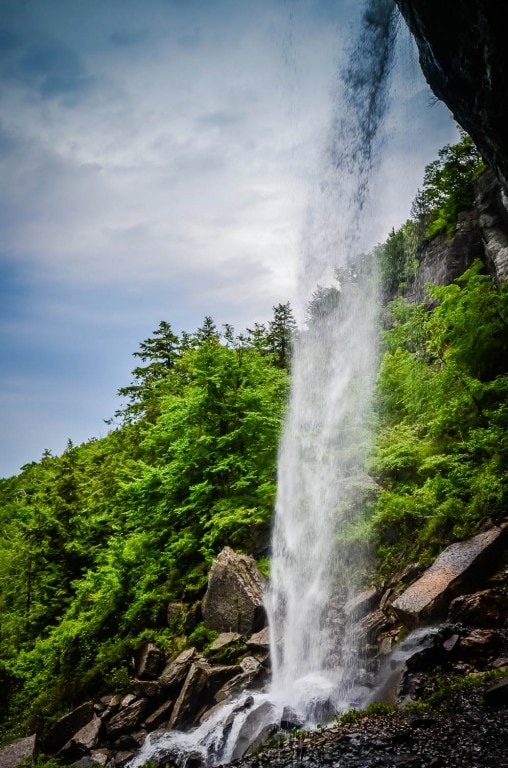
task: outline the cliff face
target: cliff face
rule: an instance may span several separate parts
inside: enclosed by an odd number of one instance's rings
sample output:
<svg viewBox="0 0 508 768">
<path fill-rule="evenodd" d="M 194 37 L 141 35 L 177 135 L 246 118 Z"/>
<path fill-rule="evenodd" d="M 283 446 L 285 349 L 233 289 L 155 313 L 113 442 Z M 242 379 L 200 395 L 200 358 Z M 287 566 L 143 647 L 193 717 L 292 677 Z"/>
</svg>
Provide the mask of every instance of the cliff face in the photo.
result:
<svg viewBox="0 0 508 768">
<path fill-rule="evenodd" d="M 410 300 L 420 303 L 426 299 L 424 284 L 448 285 L 460 275 L 478 258 L 484 262 L 488 271 L 496 282 L 508 281 L 508 199 L 494 173 L 488 170 L 479 177 L 475 187 L 475 204 L 470 210 L 462 212 L 459 216 L 454 236 L 451 240 L 444 233 L 423 244 L 418 255 L 420 261 L 411 295 Z"/>
<path fill-rule="evenodd" d="M 504 187 L 508 192 L 508 3 L 503 0 L 469 0 L 459 3 L 455 0 L 442 0 L 438 3 L 427 0 L 395 0 L 418 45 L 422 70 L 435 95 L 447 104 L 457 121 L 471 136 L 482 153 L 487 164 L 495 170 Z"/>
</svg>

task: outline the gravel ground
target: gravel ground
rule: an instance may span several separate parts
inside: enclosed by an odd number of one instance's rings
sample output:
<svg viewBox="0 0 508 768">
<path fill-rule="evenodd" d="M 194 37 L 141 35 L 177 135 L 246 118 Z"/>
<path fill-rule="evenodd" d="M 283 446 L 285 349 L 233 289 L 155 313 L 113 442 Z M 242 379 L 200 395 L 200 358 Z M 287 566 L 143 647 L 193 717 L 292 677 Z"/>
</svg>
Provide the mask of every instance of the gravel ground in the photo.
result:
<svg viewBox="0 0 508 768">
<path fill-rule="evenodd" d="M 242 768 L 397 768 L 407 766 L 411 768 L 508 768 L 508 706 L 496 707 L 486 706 L 483 701 L 483 686 L 456 692 L 451 690 L 445 707 L 435 711 L 412 711 L 401 709 L 388 714 L 367 717 L 346 726 L 334 726 L 328 729 L 293 737 L 283 744 L 251 757 L 230 764 Z"/>
</svg>

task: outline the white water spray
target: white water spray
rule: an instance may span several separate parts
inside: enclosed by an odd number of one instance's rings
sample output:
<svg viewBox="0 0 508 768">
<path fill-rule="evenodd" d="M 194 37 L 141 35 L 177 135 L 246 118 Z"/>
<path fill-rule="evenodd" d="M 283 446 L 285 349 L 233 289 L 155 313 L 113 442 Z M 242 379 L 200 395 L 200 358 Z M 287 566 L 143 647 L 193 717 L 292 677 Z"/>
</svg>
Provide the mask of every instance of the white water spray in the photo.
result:
<svg viewBox="0 0 508 768">
<path fill-rule="evenodd" d="M 368 0 L 359 37 L 351 50 L 350 63 L 342 77 L 345 95 L 339 99 L 320 171 L 319 191 L 309 211 L 303 238 L 303 259 L 300 288 L 304 303 L 310 300 L 307 329 L 298 337 L 293 356 L 291 396 L 279 454 L 278 493 L 274 523 L 270 586 L 267 601 L 271 638 L 273 678 L 269 693 L 246 694 L 227 704 L 191 733 L 152 733 L 130 767 L 135 768 L 150 760 L 160 764 L 170 759 L 181 766 L 217 766 L 242 756 L 248 747 L 262 741 L 291 709 L 297 722 L 309 724 L 329 720 L 332 715 L 358 703 L 358 655 L 351 625 L 341 619 L 336 607 L 353 595 L 366 564 L 359 548 L 347 545 L 347 529 L 361 510 L 366 482 L 365 461 L 369 448 L 371 401 L 376 364 L 376 286 L 369 259 L 358 257 L 360 216 L 367 198 L 369 177 L 375 163 L 378 132 L 386 109 L 388 74 L 391 66 L 395 37 L 394 0 Z"/>
<path fill-rule="evenodd" d="M 300 334 L 294 349 L 290 405 L 280 449 L 270 588 L 267 604 L 271 634 L 273 678 L 271 695 L 291 706 L 304 722 L 317 722 L 356 703 L 354 690 L 359 662 L 351 628 L 335 607 L 350 598 L 359 585 L 366 563 L 359 547 L 352 553 L 347 542 L 348 527 L 360 512 L 366 483 L 365 462 L 369 449 L 371 399 L 376 368 L 376 295 L 374 274 L 367 258 L 358 258 L 359 229 L 376 152 L 376 141 L 387 103 L 387 76 L 391 65 L 394 43 L 394 10 L 392 0 L 370 0 L 364 15 L 361 34 L 342 79 L 345 93 L 334 119 L 316 202 L 309 215 L 303 250 L 302 296 L 310 297 L 308 327 Z M 338 283 L 329 283 L 334 274 Z"/>
</svg>

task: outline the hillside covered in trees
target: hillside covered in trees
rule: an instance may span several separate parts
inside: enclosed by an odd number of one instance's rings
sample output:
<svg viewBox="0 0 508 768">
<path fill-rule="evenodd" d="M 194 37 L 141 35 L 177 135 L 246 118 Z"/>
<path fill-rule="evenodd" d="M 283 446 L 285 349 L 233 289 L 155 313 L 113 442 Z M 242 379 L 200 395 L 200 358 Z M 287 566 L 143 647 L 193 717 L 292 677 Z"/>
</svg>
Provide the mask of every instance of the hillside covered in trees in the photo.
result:
<svg viewBox="0 0 508 768">
<path fill-rule="evenodd" d="M 277 445 L 289 386 L 291 339 L 297 331 L 289 303 L 275 306 L 272 321 L 237 336 L 229 325 L 219 332 L 209 317 L 195 333 L 176 335 L 166 320 L 138 348 L 132 382 L 119 390 L 124 402 L 111 421 L 109 436 L 76 447 L 70 443 L 60 458 L 45 452 L 40 461 L 26 465 L 18 476 L 0 481 L 0 742 L 5 742 L 51 721 L 89 696 L 128 690 L 132 656 L 145 640 L 154 640 L 170 657 L 191 644 L 202 650 L 214 637 L 201 622 L 200 606 L 211 561 L 225 545 L 254 555 L 265 573 L 268 567 L 270 521 L 275 497 Z M 435 237 L 452 238 L 459 213 L 474 203 L 474 182 L 483 169 L 474 145 L 464 135 L 458 145 L 446 148 L 428 168 L 410 220 L 375 249 L 385 306 L 380 321 L 382 348 L 375 406 L 374 443 L 369 471 L 376 483 L 363 517 L 346 535 L 373 541 L 377 554 L 375 578 L 382 579 L 415 560 L 428 563 L 447 543 L 467 537 L 505 514 L 508 497 L 508 289 L 495 283 L 482 262 L 476 262 L 453 284 L 428 288 L 425 303 L 408 302 L 425 245 Z M 166 608 L 171 600 L 186 604 L 186 615 L 167 625 Z M 328 295 L 320 289 L 310 310 L 316 312 Z M 340 279 L 332 295 L 340 300 Z"/>
</svg>

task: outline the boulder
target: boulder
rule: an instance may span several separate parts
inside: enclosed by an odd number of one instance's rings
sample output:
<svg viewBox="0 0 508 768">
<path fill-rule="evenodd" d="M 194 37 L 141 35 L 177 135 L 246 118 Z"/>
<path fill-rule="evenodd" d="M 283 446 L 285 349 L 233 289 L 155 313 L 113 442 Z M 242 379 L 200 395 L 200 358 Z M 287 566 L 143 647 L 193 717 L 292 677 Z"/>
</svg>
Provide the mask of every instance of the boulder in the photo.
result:
<svg viewBox="0 0 508 768">
<path fill-rule="evenodd" d="M 252 709 L 246 717 L 237 736 L 235 746 L 231 757 L 232 761 L 242 758 L 247 751 L 253 751 L 260 746 L 278 730 L 278 724 L 276 720 L 274 707 L 270 702 L 265 701 Z"/>
<path fill-rule="evenodd" d="M 115 737 L 133 730 L 140 725 L 147 707 L 147 703 L 146 699 L 142 698 L 129 703 L 126 707 L 120 709 L 118 713 L 109 720 L 106 725 L 106 730 L 109 737 Z"/>
<path fill-rule="evenodd" d="M 214 562 L 209 575 L 208 588 L 202 606 L 202 613 L 207 628 L 222 632 L 237 632 L 248 636 L 264 627 L 266 619 L 263 604 L 264 580 L 257 568 L 255 561 L 252 557 L 235 553 L 231 548 L 225 547 Z"/>
<path fill-rule="evenodd" d="M 475 662 L 482 661 L 497 653 L 501 645 L 502 640 L 498 632 L 492 629 L 475 629 L 460 639 L 459 648 L 460 658 Z"/>
<path fill-rule="evenodd" d="M 501 542 L 504 531 L 500 527 L 495 527 L 468 540 L 453 544 L 446 549 L 415 583 L 411 584 L 398 598 L 391 603 L 391 607 L 403 624 L 411 629 L 427 621 L 442 618 L 446 613 L 452 599 L 462 590 L 471 584 L 482 572 L 488 559 L 495 563 L 495 554 Z"/>
<path fill-rule="evenodd" d="M 156 696 L 159 692 L 159 683 L 155 680 L 139 680 L 135 679 L 131 681 L 131 686 L 136 697 L 144 697 L 151 698 Z"/>
<path fill-rule="evenodd" d="M 267 626 L 258 632 L 252 635 L 246 642 L 248 648 L 254 651 L 261 651 L 265 652 L 270 650 L 270 646 L 269 627 Z"/>
<path fill-rule="evenodd" d="M 141 647 L 136 672 L 137 677 L 142 680 L 151 680 L 156 679 L 163 666 L 164 662 L 164 656 L 162 652 L 154 643 L 148 642 Z"/>
<path fill-rule="evenodd" d="M 69 762 L 73 761 L 86 754 L 91 750 L 98 746 L 100 732 L 102 723 L 100 718 L 95 715 L 91 721 L 78 731 L 71 738 L 62 748 L 58 753 L 58 757 L 63 760 Z"/>
<path fill-rule="evenodd" d="M 161 704 L 155 711 L 145 718 L 144 723 L 147 730 L 150 731 L 168 721 L 173 707 L 174 701 L 170 699 Z"/>
<path fill-rule="evenodd" d="M 33 758 L 36 753 L 36 734 L 27 737 L 18 739 L 10 744 L 0 749 L 0 768 L 16 768 L 19 762 L 27 758 Z"/>
<path fill-rule="evenodd" d="M 472 594 L 462 595 L 454 599 L 450 604 L 449 617 L 450 621 L 457 621 L 482 627 L 496 627 L 504 625 L 508 616 L 508 596 L 503 590 L 487 589 Z"/>
<path fill-rule="evenodd" d="M 201 662 L 195 662 L 191 666 L 179 695 L 175 703 L 168 725 L 169 729 L 175 729 L 184 730 L 193 725 L 194 719 L 202 705 L 202 700 L 201 696 L 207 682 L 208 672 L 209 665 Z"/>
<path fill-rule="evenodd" d="M 220 634 L 213 643 L 209 647 L 208 655 L 218 660 L 233 660 L 246 651 L 246 648 L 243 635 L 235 632 L 226 632 Z"/>
<path fill-rule="evenodd" d="M 182 652 L 173 660 L 168 663 L 161 674 L 159 680 L 160 687 L 164 689 L 173 689 L 181 686 L 184 681 L 193 662 L 197 657 L 197 652 L 195 648 L 191 648 Z"/>
<path fill-rule="evenodd" d="M 48 753 L 52 754 L 58 752 L 71 738 L 76 733 L 90 722 L 94 715 L 94 710 L 93 703 L 90 701 L 83 704 L 58 720 L 54 724 L 50 729 L 42 743 L 43 750 Z"/>
<path fill-rule="evenodd" d="M 258 673 L 252 672 L 242 672 L 234 677 L 227 683 L 216 693 L 214 698 L 217 703 L 225 702 L 251 686 L 257 678 L 261 676 L 263 670 L 261 664 Z"/>
</svg>

